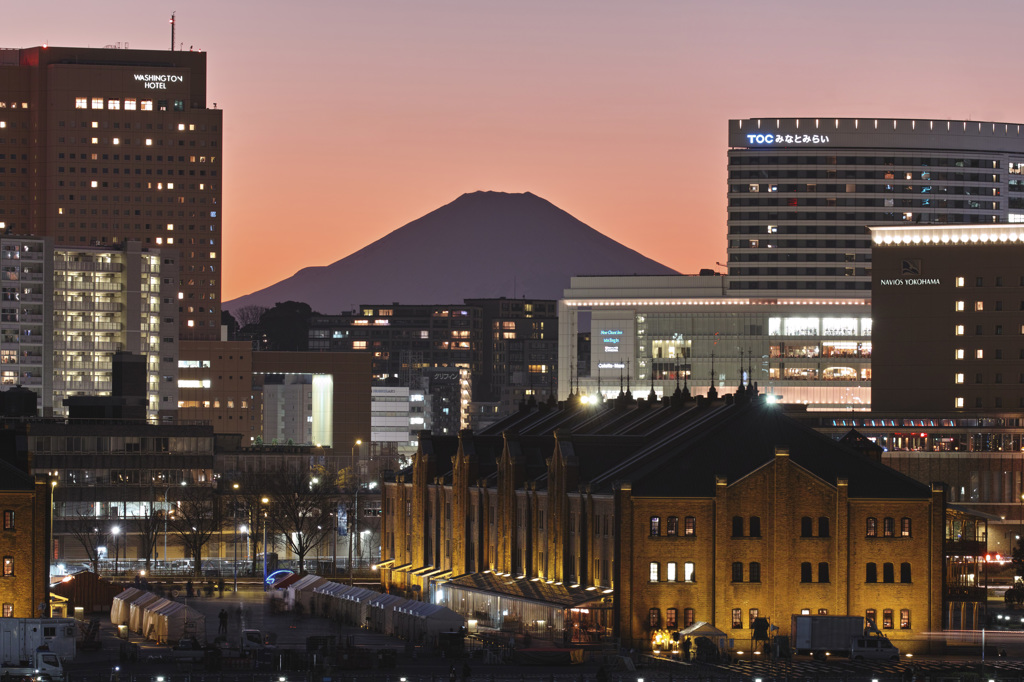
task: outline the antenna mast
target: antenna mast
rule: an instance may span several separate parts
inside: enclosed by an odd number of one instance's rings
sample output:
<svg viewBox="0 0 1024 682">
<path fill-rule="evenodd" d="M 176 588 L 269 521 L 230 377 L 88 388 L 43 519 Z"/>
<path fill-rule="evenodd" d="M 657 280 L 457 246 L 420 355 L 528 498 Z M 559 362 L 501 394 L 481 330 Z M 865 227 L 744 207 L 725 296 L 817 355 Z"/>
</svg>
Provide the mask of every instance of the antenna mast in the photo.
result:
<svg viewBox="0 0 1024 682">
<path fill-rule="evenodd" d="M 175 37 L 175 16 L 176 12 L 172 12 L 170 20 L 171 30 L 171 48 L 170 46 L 171 51 L 174 51 Z"/>
</svg>

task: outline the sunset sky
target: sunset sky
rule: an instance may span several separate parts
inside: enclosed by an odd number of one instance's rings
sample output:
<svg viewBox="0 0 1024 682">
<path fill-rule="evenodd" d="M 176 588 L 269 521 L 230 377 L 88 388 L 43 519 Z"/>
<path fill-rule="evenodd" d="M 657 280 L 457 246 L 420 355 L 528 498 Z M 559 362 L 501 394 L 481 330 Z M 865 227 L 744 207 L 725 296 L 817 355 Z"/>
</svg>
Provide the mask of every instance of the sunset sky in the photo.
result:
<svg viewBox="0 0 1024 682">
<path fill-rule="evenodd" d="M 177 43 L 209 53 L 208 100 L 224 110 L 224 300 L 279 282 L 306 265 L 328 265 L 464 193 L 478 190 L 531 191 L 627 246 L 685 273 L 725 261 L 727 120 L 752 117 L 889 117 L 1024 122 L 1024 99 L 1016 64 L 1024 2 L 703 2 L 695 0 L 295 0 L 285 3 L 262 0 L 177 0 L 169 4 L 124 0 L 5 2 L 0 47 L 125 45 L 142 49 L 169 48 L 169 15 L 177 11 Z"/>
</svg>

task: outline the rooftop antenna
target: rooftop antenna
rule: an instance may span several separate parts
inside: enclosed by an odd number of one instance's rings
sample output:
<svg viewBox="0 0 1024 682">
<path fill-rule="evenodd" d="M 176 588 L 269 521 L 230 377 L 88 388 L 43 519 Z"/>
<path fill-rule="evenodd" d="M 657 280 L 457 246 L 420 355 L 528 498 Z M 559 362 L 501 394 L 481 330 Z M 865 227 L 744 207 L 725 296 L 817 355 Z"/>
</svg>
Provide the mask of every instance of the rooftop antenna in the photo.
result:
<svg viewBox="0 0 1024 682">
<path fill-rule="evenodd" d="M 171 48 L 170 46 L 171 51 L 174 51 L 175 37 L 175 16 L 176 12 L 172 12 L 170 20 L 171 32 Z"/>
</svg>

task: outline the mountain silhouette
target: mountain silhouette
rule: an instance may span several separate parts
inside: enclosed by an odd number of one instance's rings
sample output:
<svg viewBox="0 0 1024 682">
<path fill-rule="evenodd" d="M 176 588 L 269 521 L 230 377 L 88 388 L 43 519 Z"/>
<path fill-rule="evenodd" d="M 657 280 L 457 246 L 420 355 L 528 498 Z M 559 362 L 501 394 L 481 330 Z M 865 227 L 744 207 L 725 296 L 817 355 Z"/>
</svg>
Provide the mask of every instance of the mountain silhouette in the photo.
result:
<svg viewBox="0 0 1024 682">
<path fill-rule="evenodd" d="M 517 194 L 481 191 L 462 195 L 454 201 L 394 231 L 354 253 L 327 266 L 308 267 L 275 284 L 223 304 L 228 311 L 251 305 L 270 307 L 287 300 L 304 302 L 325 315 L 357 309 L 359 305 L 380 303 L 425 304 L 461 303 L 464 298 L 526 297 L 536 299 L 559 299 L 573 275 L 658 275 L 678 273 L 605 236 L 549 202 L 530 193 Z"/>
</svg>

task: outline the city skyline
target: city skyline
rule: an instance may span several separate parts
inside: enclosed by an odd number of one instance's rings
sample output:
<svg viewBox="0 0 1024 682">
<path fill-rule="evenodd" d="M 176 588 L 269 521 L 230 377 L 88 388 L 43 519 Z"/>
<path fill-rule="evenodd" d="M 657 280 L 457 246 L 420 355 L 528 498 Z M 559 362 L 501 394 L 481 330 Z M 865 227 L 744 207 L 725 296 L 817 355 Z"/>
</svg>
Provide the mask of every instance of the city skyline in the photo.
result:
<svg viewBox="0 0 1024 682">
<path fill-rule="evenodd" d="M 738 2 L 725 7 L 679 3 L 642 6 L 618 2 L 516 3 L 298 3 L 287 16 L 247 4 L 183 2 L 165 10 L 112 0 L 85 8 L 61 1 L 50 7 L 15 6 L 0 43 L 4 47 L 126 45 L 134 49 L 167 49 L 170 45 L 169 11 L 177 10 L 176 47 L 209 52 L 209 100 L 225 110 L 224 300 L 229 300 L 286 278 L 304 266 L 330 264 L 468 191 L 534 192 L 610 237 L 684 273 L 725 262 L 727 120 L 752 116 L 871 117 L 1021 121 L 1019 95 L 1003 95 L 1006 71 L 945 45 L 1013 45 L 1012 28 L 1023 11 L 1011 2 L 989 2 L 984 13 L 953 12 L 953 3 L 866 4 L 852 8 L 792 1 L 767 12 L 763 5 Z"/>
</svg>

